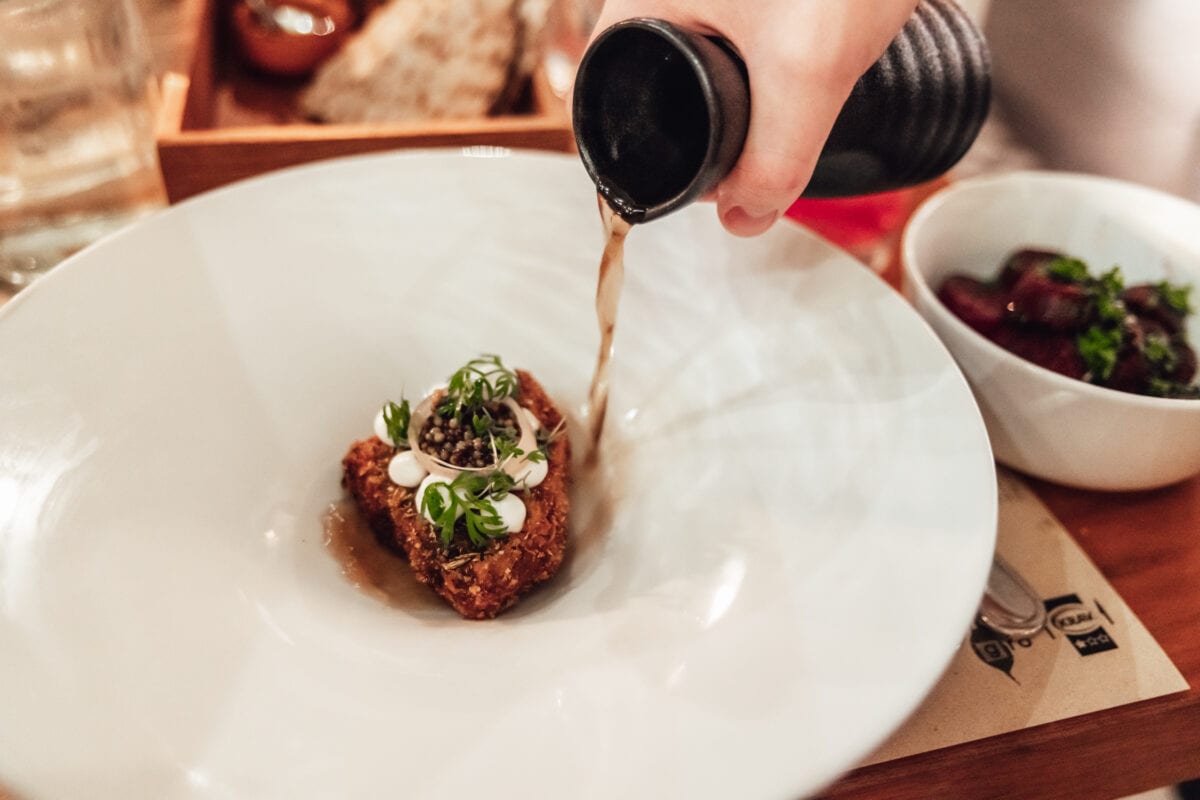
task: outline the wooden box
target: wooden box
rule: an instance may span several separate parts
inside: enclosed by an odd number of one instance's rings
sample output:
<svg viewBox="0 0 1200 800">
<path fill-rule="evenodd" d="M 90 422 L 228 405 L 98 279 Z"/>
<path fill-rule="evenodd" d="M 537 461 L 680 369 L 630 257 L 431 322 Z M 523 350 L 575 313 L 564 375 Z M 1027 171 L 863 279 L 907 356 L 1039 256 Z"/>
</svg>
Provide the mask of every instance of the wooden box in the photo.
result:
<svg viewBox="0 0 1200 800">
<path fill-rule="evenodd" d="M 542 73 L 533 75 L 511 114 L 474 119 L 377 125 L 338 125 L 309 123 L 297 118 L 293 108 L 303 84 L 261 77 L 244 67 L 221 23 L 226 0 L 203 0 L 189 75 L 170 73 L 164 77 L 158 136 L 158 153 L 169 200 L 175 202 L 215 187 L 283 167 L 339 156 L 404 148 L 486 145 L 561 151 L 573 150 L 573 137 L 563 101 L 554 95 Z"/>
</svg>

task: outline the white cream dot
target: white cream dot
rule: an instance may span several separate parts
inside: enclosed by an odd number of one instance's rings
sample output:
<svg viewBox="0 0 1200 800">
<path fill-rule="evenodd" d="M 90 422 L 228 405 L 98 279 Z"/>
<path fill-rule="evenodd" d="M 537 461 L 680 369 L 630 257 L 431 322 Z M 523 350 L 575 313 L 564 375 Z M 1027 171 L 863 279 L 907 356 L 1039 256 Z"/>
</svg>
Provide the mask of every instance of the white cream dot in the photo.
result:
<svg viewBox="0 0 1200 800">
<path fill-rule="evenodd" d="M 493 500 L 493 505 L 498 515 L 506 526 L 506 531 L 511 534 L 520 531 L 524 525 L 527 513 L 526 506 L 520 497 L 510 493 L 501 500 Z"/>
<path fill-rule="evenodd" d="M 376 436 L 383 442 L 395 448 L 396 443 L 392 441 L 388 434 L 388 430 L 382 407 L 375 417 L 373 428 Z"/>
<path fill-rule="evenodd" d="M 530 425 L 535 432 L 541 429 L 542 425 L 537 417 L 530 409 L 522 407 L 523 412 Z"/>
<path fill-rule="evenodd" d="M 396 454 L 390 461 L 388 467 L 388 475 L 392 482 L 402 487 L 411 488 L 419 485 L 428 473 L 417 461 L 411 450 L 405 450 Z"/>
<path fill-rule="evenodd" d="M 539 485 L 547 478 L 549 466 L 547 459 L 538 462 L 522 461 L 516 472 L 516 482 L 519 487 L 531 488 Z"/>
<path fill-rule="evenodd" d="M 438 486 L 434 491 L 441 492 L 444 497 L 448 497 L 450 492 L 449 483 L 445 478 L 430 474 L 421 482 L 414 496 L 414 502 L 418 511 L 420 511 L 426 520 L 432 522 L 433 520 L 426 511 L 422 511 L 422 505 L 425 494 L 431 487 Z M 458 514 L 461 517 L 461 507 Z"/>
</svg>

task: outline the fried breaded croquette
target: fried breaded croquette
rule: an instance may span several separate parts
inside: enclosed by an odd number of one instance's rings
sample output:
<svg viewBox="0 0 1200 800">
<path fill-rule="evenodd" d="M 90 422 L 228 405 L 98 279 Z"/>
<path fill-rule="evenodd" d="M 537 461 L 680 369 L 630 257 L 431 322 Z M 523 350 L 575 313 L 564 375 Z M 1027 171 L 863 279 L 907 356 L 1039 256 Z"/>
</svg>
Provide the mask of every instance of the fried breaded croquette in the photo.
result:
<svg viewBox="0 0 1200 800">
<path fill-rule="evenodd" d="M 422 517 L 413 498 L 416 490 L 396 485 L 388 477 L 388 463 L 396 451 L 391 445 L 375 437 L 356 442 L 343 460 L 343 482 L 382 545 L 406 557 L 418 580 L 448 601 L 461 616 L 471 619 L 490 619 L 513 605 L 523 593 L 554 575 L 563 561 L 567 539 L 568 493 L 571 457 L 569 440 L 562 434 L 546 445 L 548 473 L 542 484 L 519 491 L 527 511 L 522 529 L 490 541 L 480 550 L 461 543 L 448 547 L 443 545 L 434 526 Z M 518 381 L 517 404 L 532 411 L 546 430 L 558 428 L 563 419 L 540 385 L 529 373 L 516 369 Z"/>
</svg>

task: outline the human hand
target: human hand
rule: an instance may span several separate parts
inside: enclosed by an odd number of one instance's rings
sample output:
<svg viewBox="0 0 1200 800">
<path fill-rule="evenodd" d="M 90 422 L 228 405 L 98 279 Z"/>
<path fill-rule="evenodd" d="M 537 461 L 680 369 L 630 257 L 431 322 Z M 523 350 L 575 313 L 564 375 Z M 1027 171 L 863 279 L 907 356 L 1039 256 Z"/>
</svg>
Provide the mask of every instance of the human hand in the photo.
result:
<svg viewBox="0 0 1200 800">
<path fill-rule="evenodd" d="M 858 78 L 877 61 L 916 8 L 916 0 L 716 0 L 607 0 L 595 30 L 595 34 L 622 20 L 637 17 L 657 17 L 700 33 L 722 37 L 736 49 L 748 67 L 752 100 L 750 125 L 741 157 L 716 190 L 717 213 L 726 229 L 739 236 L 754 236 L 767 230 L 803 191 L 812 174 L 823 144 Z"/>
</svg>

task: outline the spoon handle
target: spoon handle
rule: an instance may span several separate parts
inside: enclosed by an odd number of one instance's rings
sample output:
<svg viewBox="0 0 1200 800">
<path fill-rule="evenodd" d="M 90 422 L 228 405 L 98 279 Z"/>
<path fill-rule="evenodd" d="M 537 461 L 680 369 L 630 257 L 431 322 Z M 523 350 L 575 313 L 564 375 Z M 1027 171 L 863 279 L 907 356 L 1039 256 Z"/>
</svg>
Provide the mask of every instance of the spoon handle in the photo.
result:
<svg viewBox="0 0 1200 800">
<path fill-rule="evenodd" d="M 1024 638 L 1034 635 L 1045 626 L 1046 618 L 1045 607 L 1034 591 L 1015 569 L 999 556 L 995 554 L 979 612 L 980 619 L 987 627 L 1000 634 L 1013 638 Z"/>
</svg>

